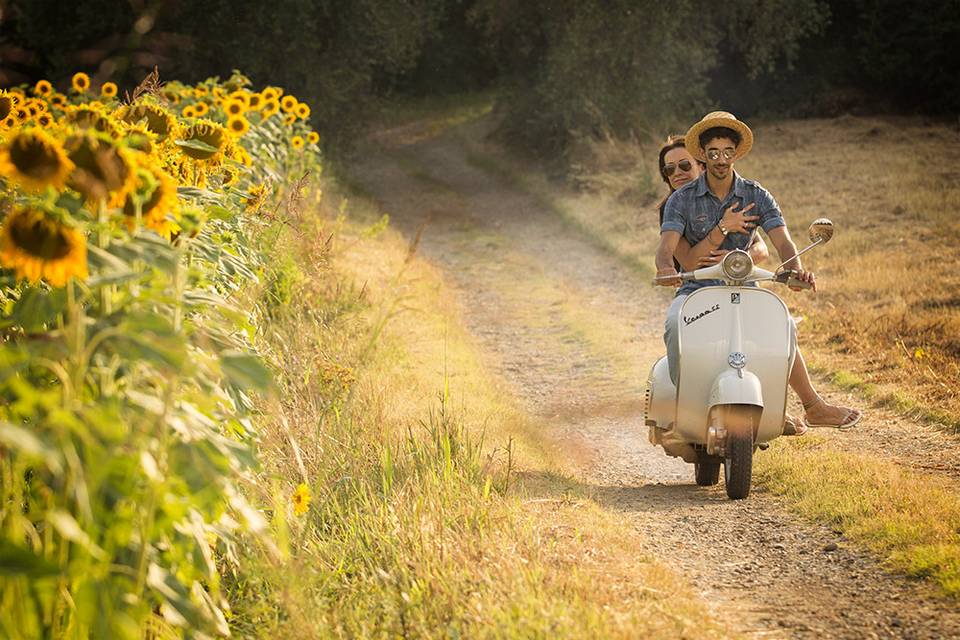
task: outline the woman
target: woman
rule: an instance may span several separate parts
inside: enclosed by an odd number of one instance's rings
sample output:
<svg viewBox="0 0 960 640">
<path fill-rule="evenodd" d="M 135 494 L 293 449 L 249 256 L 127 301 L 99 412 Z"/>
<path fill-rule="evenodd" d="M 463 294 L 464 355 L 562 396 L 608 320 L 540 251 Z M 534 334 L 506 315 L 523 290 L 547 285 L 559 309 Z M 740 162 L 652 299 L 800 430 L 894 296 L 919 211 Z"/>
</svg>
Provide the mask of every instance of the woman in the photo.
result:
<svg viewBox="0 0 960 640">
<path fill-rule="evenodd" d="M 751 233 L 759 216 L 745 215 L 753 205 L 749 205 L 741 212 L 734 213 L 731 207 L 724 215 L 717 229 L 694 247 L 690 246 L 686 239 L 681 238 L 675 253 L 675 266 L 678 271 L 688 271 L 718 263 L 728 251 L 710 248 L 721 244 L 716 242 L 711 245 L 709 239 L 711 235 L 723 236 L 719 229 L 721 225 L 730 233 Z M 660 150 L 658 164 L 661 177 L 670 189 L 671 194 L 684 185 L 698 178 L 704 169 L 701 163 L 693 158 L 686 149 L 684 136 L 670 135 Z M 768 246 L 758 234 L 749 250 L 750 255 L 755 263 L 761 263 L 769 257 Z M 670 194 L 659 203 L 659 220 L 662 225 L 665 204 Z"/>
</svg>

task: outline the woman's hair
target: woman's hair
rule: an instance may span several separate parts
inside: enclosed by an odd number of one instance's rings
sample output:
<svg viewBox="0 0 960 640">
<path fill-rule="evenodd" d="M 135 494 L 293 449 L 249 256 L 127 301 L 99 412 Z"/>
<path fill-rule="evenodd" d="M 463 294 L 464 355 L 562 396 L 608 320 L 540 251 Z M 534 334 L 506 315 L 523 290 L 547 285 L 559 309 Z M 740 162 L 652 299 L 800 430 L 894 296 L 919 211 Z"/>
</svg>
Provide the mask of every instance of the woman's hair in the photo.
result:
<svg viewBox="0 0 960 640">
<path fill-rule="evenodd" d="M 670 185 L 669 179 L 664 175 L 663 171 L 665 164 L 665 155 L 670 151 L 677 148 L 685 147 L 685 140 L 684 136 L 673 134 L 668 136 L 665 142 L 661 147 L 659 152 L 658 169 L 660 175 L 663 180 L 669 187 Z"/>
</svg>

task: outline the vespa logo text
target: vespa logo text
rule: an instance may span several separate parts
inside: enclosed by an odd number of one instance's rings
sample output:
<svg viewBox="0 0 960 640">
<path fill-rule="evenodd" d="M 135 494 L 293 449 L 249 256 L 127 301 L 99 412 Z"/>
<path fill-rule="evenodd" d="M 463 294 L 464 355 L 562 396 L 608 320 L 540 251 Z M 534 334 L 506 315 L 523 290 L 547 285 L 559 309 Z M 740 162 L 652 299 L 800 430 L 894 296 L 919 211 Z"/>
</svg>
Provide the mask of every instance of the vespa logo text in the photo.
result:
<svg viewBox="0 0 960 640">
<path fill-rule="evenodd" d="M 689 325 L 709 314 L 714 312 L 720 309 L 720 304 L 715 304 L 710 308 L 694 316 L 690 317 L 683 316 L 683 319 L 686 325 Z"/>
</svg>

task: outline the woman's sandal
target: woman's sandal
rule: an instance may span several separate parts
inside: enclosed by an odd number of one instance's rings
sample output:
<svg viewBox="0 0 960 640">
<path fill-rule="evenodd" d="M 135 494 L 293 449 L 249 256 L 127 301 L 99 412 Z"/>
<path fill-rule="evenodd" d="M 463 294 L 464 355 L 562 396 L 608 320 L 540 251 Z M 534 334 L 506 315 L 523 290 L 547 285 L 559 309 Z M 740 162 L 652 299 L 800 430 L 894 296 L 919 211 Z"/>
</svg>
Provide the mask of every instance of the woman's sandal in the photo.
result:
<svg viewBox="0 0 960 640">
<path fill-rule="evenodd" d="M 847 430 L 853 427 L 859 422 L 862 417 L 862 412 L 856 409 L 850 409 L 839 423 L 810 423 L 804 416 L 803 423 L 806 428 L 835 428 L 841 430 Z M 819 403 L 826 402 L 818 395 L 817 399 L 808 404 L 804 402 L 803 407 L 805 412 Z"/>
<path fill-rule="evenodd" d="M 802 436 L 807 432 L 808 428 L 804 421 L 798 419 L 792 416 L 788 415 L 785 417 L 782 435 L 785 436 Z"/>
</svg>

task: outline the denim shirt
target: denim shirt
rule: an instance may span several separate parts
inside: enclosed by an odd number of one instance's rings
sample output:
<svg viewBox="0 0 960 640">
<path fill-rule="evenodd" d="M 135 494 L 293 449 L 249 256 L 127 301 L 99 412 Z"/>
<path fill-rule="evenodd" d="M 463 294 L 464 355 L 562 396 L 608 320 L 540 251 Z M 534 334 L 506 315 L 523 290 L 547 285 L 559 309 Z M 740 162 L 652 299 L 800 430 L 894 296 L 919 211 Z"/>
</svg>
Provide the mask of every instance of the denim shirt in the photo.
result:
<svg viewBox="0 0 960 640">
<path fill-rule="evenodd" d="M 766 232 L 785 224 L 780 208 L 771 194 L 756 182 L 744 179 L 734 172 L 733 186 L 722 203 L 708 188 L 706 173 L 701 174 L 699 178 L 686 184 L 669 196 L 665 205 L 661 232 L 674 231 L 681 233 L 691 247 L 703 240 L 720 221 L 724 211 L 732 204 L 737 204 L 739 210 L 751 203 L 755 203 L 754 208 L 746 215 L 759 215 L 758 224 Z M 719 247 L 726 250 L 740 249 L 748 250 L 752 235 L 744 233 L 729 233 Z M 704 286 L 723 285 L 721 279 L 683 283 L 676 295 L 687 294 Z"/>
</svg>

